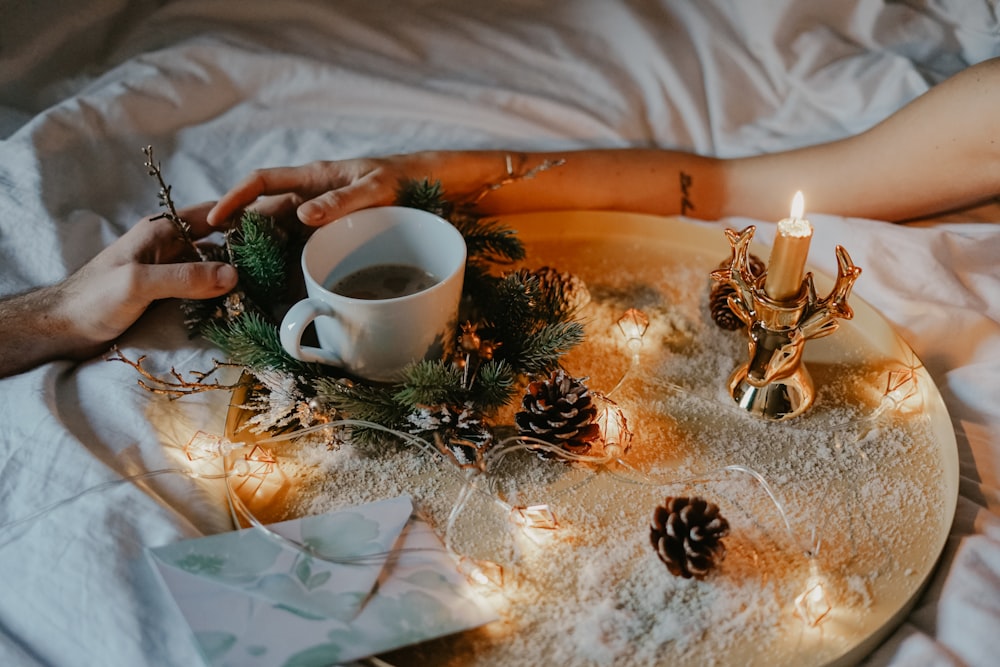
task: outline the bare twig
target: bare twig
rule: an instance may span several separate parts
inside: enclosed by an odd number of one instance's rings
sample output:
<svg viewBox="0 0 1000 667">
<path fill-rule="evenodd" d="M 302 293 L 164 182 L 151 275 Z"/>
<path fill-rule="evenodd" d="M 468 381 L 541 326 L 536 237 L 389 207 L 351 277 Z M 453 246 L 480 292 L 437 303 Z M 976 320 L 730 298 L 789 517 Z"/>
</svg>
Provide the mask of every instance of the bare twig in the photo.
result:
<svg viewBox="0 0 1000 667">
<path fill-rule="evenodd" d="M 182 241 L 191 247 L 202 262 L 208 259 L 201 248 L 195 242 L 191 235 L 191 227 L 178 213 L 171 196 L 172 187 L 164 181 L 159 162 L 154 160 L 152 146 L 148 145 L 142 149 L 146 159 L 144 164 L 148 170 L 148 174 L 156 178 L 160 186 L 158 197 L 160 205 L 167 210 L 156 217 L 164 217 L 170 220 L 176 228 Z"/>
<path fill-rule="evenodd" d="M 170 379 L 158 377 L 143 367 L 146 355 L 142 355 L 134 361 L 125 356 L 116 345 L 111 351 L 113 356 L 108 357 L 106 361 L 120 361 L 130 366 L 138 372 L 141 377 L 137 382 L 139 386 L 153 394 L 168 396 L 171 400 L 185 396 L 208 391 L 221 390 L 231 391 L 248 383 L 243 378 L 231 384 L 224 384 L 216 380 L 212 382 L 207 382 L 208 378 L 221 368 L 243 368 L 241 365 L 213 360 L 213 368 L 206 372 L 192 371 L 188 373 L 194 380 L 185 380 L 182 374 L 172 367 L 169 374 Z"/>
</svg>

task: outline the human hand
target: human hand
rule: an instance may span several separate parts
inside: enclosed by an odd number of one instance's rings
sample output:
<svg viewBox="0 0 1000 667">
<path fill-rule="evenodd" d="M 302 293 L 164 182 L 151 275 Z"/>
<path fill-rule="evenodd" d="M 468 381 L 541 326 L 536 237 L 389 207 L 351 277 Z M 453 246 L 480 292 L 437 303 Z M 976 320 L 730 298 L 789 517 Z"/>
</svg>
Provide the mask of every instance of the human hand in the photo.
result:
<svg viewBox="0 0 1000 667">
<path fill-rule="evenodd" d="M 167 298 L 203 299 L 220 296 L 234 288 L 237 282 L 237 273 L 234 267 L 223 262 L 202 262 L 191 256 L 191 248 L 180 237 L 173 223 L 164 217 L 148 217 L 143 219 L 64 282 L 62 305 L 68 320 L 74 323 L 81 337 L 99 343 L 106 343 L 116 338 L 132 325 L 154 301 Z M 191 237 L 197 240 L 215 231 L 206 221 L 206 215 L 212 204 L 208 203 L 177 212 L 189 224 Z"/>
<path fill-rule="evenodd" d="M 42 362 L 58 358 L 85 358 L 99 352 L 136 322 L 154 301 L 166 298 L 206 299 L 223 295 L 235 287 L 238 277 L 234 267 L 221 262 L 188 261 L 192 248 L 180 238 L 172 222 L 165 218 L 145 218 L 61 283 L 0 301 L 0 333 L 6 341 L 0 353 L 0 377 L 25 370 Z M 191 225 L 192 238 L 202 238 L 213 231 L 205 219 L 210 203 L 178 212 Z"/>
<path fill-rule="evenodd" d="M 294 211 L 300 221 L 308 226 L 322 226 L 353 211 L 373 206 L 388 205 L 394 201 L 400 182 L 410 177 L 427 174 L 419 172 L 419 155 L 401 155 L 382 158 L 363 158 L 338 161 L 317 161 L 302 166 L 258 169 L 222 196 L 208 215 L 208 223 L 217 227 L 225 227 L 248 206 L 265 214 L 280 218 Z"/>
</svg>

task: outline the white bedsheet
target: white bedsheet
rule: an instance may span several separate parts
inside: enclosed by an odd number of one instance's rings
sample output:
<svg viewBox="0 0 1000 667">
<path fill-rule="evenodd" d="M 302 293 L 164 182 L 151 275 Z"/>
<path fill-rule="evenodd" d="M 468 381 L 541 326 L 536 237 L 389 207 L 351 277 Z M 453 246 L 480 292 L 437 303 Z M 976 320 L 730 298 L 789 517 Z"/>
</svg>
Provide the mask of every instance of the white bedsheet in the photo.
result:
<svg viewBox="0 0 1000 667">
<path fill-rule="evenodd" d="M 863 130 L 953 72 L 1000 53 L 998 0 L 844 0 L 835 3 L 753 0 L 594 2 L 421 0 L 313 2 L 81 0 L 57 3 L 0 2 L 0 295 L 61 280 L 157 205 L 156 183 L 145 174 L 140 147 L 153 144 L 179 205 L 214 199 L 252 168 L 439 147 L 559 147 L 659 145 L 729 156 L 803 145 Z M 962 478 L 957 516 L 938 573 L 904 624 L 868 661 L 875 665 L 987 665 L 1000 653 L 1000 358 L 1000 205 L 911 226 L 817 215 L 813 263 L 833 274 L 833 247 L 842 242 L 865 272 L 855 292 L 879 309 L 920 356 L 944 395 L 958 438 Z M 220 485 L 166 475 L 95 492 L 0 534 L 0 665 L 194 665 L 199 663 L 190 635 L 141 556 L 143 548 L 228 528 Z M 207 395 L 177 403 L 154 399 L 136 386 L 132 368 L 98 359 L 81 364 L 57 362 L 0 382 L 0 525 L 121 476 L 177 466 L 178 450 L 198 428 L 221 432 L 224 397 Z M 130 357 L 146 354 L 152 370 L 208 368 L 216 352 L 185 335 L 175 303 L 156 306 L 120 343 Z M 774 234 L 772 221 L 732 220 L 731 227 L 754 222 L 765 242 Z"/>
</svg>

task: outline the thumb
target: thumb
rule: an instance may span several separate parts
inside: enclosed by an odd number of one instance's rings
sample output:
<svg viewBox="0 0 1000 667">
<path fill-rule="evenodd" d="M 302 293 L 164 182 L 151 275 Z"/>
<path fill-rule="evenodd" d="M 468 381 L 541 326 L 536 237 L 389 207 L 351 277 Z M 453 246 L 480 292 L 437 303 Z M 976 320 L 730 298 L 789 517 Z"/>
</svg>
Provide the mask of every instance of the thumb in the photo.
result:
<svg viewBox="0 0 1000 667">
<path fill-rule="evenodd" d="M 227 263 L 219 262 L 188 262 L 186 263 L 158 264 L 145 265 L 142 279 L 147 297 L 152 300 L 168 298 L 205 299 L 220 296 L 233 289 L 237 285 L 238 275 L 236 269 Z"/>
</svg>

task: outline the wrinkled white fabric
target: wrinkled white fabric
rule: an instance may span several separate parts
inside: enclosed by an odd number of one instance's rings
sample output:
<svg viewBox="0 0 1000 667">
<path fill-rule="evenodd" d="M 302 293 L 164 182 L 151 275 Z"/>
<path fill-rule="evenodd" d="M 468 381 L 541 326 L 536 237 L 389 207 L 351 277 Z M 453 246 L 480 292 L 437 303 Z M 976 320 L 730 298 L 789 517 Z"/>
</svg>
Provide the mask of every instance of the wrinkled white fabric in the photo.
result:
<svg viewBox="0 0 1000 667">
<path fill-rule="evenodd" d="M 61 280 L 157 205 L 156 186 L 143 169 L 140 147 L 153 144 L 180 205 L 214 199 L 253 168 L 431 148 L 671 146 L 729 157 L 803 145 L 863 130 L 949 75 L 1000 52 L 997 0 L 848 0 L 836 3 L 754 0 L 591 2 L 423 0 L 387 1 L 145 0 L 78 0 L 53 11 L 44 3 L 0 2 L 0 295 Z M 958 516 L 936 577 L 899 630 L 868 661 L 878 665 L 979 665 L 997 656 L 1000 478 L 1000 209 L 992 207 L 918 227 L 817 215 L 814 264 L 834 273 L 833 245 L 844 242 L 865 272 L 855 292 L 878 309 L 924 361 L 944 396 L 958 434 L 962 479 Z M 30 522 L 0 532 L 0 665 L 195 665 L 199 660 L 186 629 L 141 557 L 143 548 L 227 528 L 220 485 L 167 474 L 85 495 Z M 97 359 L 81 364 L 56 362 L 0 383 L 0 524 L 19 519 L 62 499 L 137 472 L 179 467 L 178 451 L 197 428 L 221 432 L 225 397 L 204 396 L 177 403 L 151 399 L 126 365 Z M 145 353 L 153 372 L 210 367 L 214 350 L 186 337 L 174 303 L 157 305 L 120 343 L 131 359 Z M 759 224 L 759 239 L 769 241 L 773 223 L 735 219 L 729 225 Z"/>
</svg>

